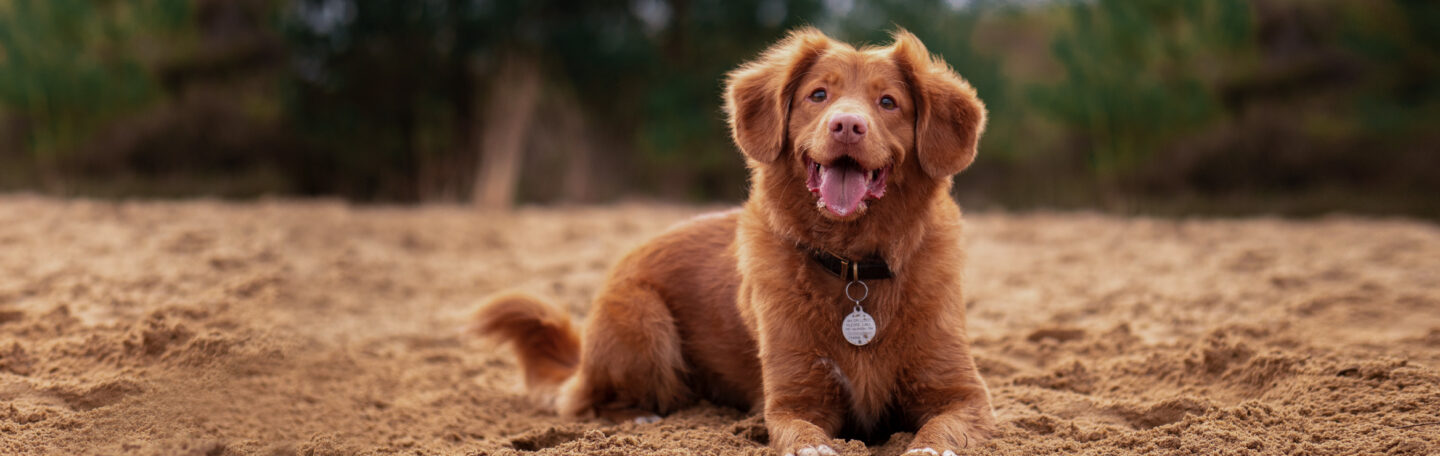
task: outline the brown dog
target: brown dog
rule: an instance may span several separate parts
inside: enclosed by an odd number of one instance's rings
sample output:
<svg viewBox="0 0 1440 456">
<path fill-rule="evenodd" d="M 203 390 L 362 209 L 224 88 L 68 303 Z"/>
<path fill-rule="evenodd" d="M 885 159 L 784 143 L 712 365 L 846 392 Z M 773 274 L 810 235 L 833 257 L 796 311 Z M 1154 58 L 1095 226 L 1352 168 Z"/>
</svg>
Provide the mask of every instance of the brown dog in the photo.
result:
<svg viewBox="0 0 1440 456">
<path fill-rule="evenodd" d="M 961 212 L 949 196 L 952 176 L 973 162 L 986 113 L 972 87 L 907 32 L 898 30 L 890 47 L 857 49 L 802 28 L 729 75 L 725 100 L 734 139 L 746 157 L 754 188 L 743 209 L 689 220 L 628 254 L 616 267 L 593 303 L 582 339 L 571 327 L 568 314 L 522 294 L 496 296 L 476 313 L 477 332 L 514 343 L 529 388 L 554 403 L 562 414 L 645 420 L 702 398 L 743 408 L 762 407 L 773 447 L 787 455 L 835 454 L 827 444 L 836 435 L 882 439 L 895 430 L 916 431 L 911 453 L 944 454 L 984 441 L 994 426 L 988 391 L 969 353 L 962 287 Z"/>
</svg>

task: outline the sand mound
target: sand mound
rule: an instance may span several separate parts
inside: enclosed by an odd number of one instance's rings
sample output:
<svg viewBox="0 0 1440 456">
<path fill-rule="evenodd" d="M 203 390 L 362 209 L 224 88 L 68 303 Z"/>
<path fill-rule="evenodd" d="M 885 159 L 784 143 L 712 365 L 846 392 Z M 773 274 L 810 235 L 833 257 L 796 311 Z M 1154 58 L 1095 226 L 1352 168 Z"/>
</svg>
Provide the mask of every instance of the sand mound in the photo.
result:
<svg viewBox="0 0 1440 456">
<path fill-rule="evenodd" d="M 541 293 L 581 315 L 608 267 L 621 252 L 700 209 L 635 205 L 601 209 L 528 209 L 505 215 L 451 207 L 357 209 L 336 202 L 188 203 L 109 203 L 0 196 L 0 454 L 614 454 L 767 454 L 763 421 L 734 410 L 700 404 L 648 425 L 569 421 L 539 411 L 524 398 L 513 358 L 460 333 L 468 313 L 490 292 L 514 286 Z M 1440 229 L 1424 223 L 1345 218 L 1301 222 L 1270 219 L 1175 221 L 1066 214 L 968 216 L 970 328 L 979 362 L 995 397 L 1001 434 L 975 454 L 1431 454 L 1440 452 L 1440 251 Z M 897 454 L 910 437 L 899 433 L 882 446 L 835 442 L 845 454 Z"/>
</svg>

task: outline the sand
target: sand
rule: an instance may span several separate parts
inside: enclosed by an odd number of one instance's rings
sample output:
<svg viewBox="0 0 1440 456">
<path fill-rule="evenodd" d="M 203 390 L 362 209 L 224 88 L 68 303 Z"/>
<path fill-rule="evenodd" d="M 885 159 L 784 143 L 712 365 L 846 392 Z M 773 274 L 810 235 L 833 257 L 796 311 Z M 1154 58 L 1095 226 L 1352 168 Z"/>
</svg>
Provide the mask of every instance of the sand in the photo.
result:
<svg viewBox="0 0 1440 456">
<path fill-rule="evenodd" d="M 0 454 L 305 454 L 768 454 L 760 417 L 702 403 L 647 425 L 564 420 L 527 402 L 513 357 L 462 333 L 467 314 L 488 294 L 512 286 L 544 294 L 579 315 L 618 254 L 702 208 L 634 204 L 602 208 L 525 208 L 512 213 L 484 213 L 461 207 L 356 207 L 333 201 L 189 202 L 111 202 L 0 195 Z M 1438 454 L 1440 448 L 1440 228 L 1423 222 L 1339 217 L 1300 221 L 1278 219 L 1174 220 L 1065 213 L 967 215 L 969 328 L 978 362 L 994 396 L 1000 434 L 971 454 L 1295 454 Z M 835 441 L 846 455 L 899 453 L 911 435 L 898 433 L 882 446 Z"/>
</svg>

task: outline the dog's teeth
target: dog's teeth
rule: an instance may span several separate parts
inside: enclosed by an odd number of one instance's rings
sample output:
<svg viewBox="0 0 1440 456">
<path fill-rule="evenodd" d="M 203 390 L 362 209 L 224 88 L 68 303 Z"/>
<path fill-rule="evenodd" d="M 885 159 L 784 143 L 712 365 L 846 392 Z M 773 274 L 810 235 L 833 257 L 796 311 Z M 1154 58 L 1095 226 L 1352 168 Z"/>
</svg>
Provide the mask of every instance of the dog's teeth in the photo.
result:
<svg viewBox="0 0 1440 456">
<path fill-rule="evenodd" d="M 824 200 L 817 200 L 817 205 L 816 203 L 817 208 L 822 209 L 826 208 L 826 204 L 825 204 Z"/>
</svg>

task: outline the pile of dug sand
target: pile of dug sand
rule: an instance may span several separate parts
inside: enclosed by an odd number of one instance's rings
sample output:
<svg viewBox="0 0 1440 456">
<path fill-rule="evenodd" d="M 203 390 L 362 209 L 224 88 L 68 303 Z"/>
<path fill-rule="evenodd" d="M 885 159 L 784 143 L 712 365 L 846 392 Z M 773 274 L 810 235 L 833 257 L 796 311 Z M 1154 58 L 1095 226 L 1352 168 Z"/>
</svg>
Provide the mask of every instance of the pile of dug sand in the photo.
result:
<svg viewBox="0 0 1440 456">
<path fill-rule="evenodd" d="M 0 454 L 606 454 L 769 454 L 762 419 L 704 403 L 646 425 L 564 420 L 525 400 L 513 356 L 462 334 L 467 315 L 488 293 L 516 287 L 544 294 L 580 317 L 611 264 L 627 249 L 701 209 L 665 206 L 524 209 L 511 213 L 483 213 L 462 207 L 356 208 L 338 202 L 180 203 L 118 203 L 0 196 Z M 1337 217 L 1308 221 L 1269 219 L 1181 221 L 1077 214 L 970 214 L 967 227 L 969 328 L 979 363 L 994 397 L 1000 433 L 972 454 L 1320 454 L 1440 454 L 1440 227 L 1418 222 Z M 843 454 L 897 454 L 911 436 L 899 433 L 882 445 L 835 442 Z"/>
</svg>

